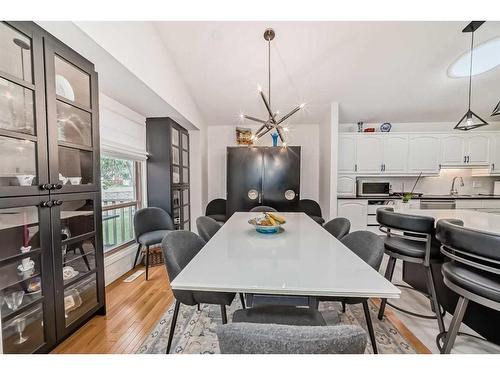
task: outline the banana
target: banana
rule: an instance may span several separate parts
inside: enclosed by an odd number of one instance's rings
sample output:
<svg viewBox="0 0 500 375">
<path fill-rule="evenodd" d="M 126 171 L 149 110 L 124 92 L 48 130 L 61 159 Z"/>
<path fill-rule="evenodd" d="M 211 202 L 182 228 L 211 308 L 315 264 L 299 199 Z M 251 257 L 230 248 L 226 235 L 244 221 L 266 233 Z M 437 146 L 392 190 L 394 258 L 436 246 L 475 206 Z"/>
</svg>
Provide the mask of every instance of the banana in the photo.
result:
<svg viewBox="0 0 500 375">
<path fill-rule="evenodd" d="M 269 212 L 271 213 L 267 213 L 269 217 L 270 218 L 274 219 L 276 221 L 280 224 L 284 224 L 286 221 L 284 217 L 274 212 Z"/>
<path fill-rule="evenodd" d="M 266 213 L 266 215 L 272 226 L 276 226 L 277 225 L 275 220 L 268 214 L 270 213 Z"/>
</svg>

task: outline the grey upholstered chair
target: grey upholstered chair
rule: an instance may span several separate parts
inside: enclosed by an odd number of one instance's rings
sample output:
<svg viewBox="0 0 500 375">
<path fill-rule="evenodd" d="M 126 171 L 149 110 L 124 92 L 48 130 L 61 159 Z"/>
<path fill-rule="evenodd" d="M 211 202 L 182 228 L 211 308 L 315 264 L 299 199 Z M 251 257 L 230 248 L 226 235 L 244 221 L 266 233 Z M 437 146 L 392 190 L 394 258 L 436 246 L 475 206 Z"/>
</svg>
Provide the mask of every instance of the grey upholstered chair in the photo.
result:
<svg viewBox="0 0 500 375">
<path fill-rule="evenodd" d="M 136 211 L 134 215 L 134 229 L 136 242 L 138 243 L 138 247 L 135 258 L 133 268 L 136 266 L 142 246 L 146 246 L 145 262 L 146 260 L 146 280 L 148 280 L 149 268 L 149 250 L 150 246 L 160 244 L 166 234 L 175 229 L 174 228 L 173 222 L 169 214 L 160 208 L 154 207 L 146 207 Z"/>
<path fill-rule="evenodd" d="M 320 225 L 324 225 L 325 221 L 322 217 L 322 214 L 320 206 L 316 201 L 309 199 L 301 199 L 299 202 L 298 208 L 299 212 L 304 212 Z"/>
<path fill-rule="evenodd" d="M 219 198 L 213 200 L 209 202 L 206 208 L 205 215 L 217 221 L 217 222 L 224 223 L 226 220 L 226 200 L 224 199 Z"/>
<path fill-rule="evenodd" d="M 163 240 L 161 245 L 165 260 L 165 264 L 170 282 L 172 282 L 187 264 L 195 257 L 205 244 L 205 241 L 193 232 L 182 230 L 170 232 Z M 234 299 L 235 293 L 177 290 L 173 289 L 173 293 L 176 300 L 168 340 L 166 353 L 169 353 L 181 303 L 187 305 L 192 306 L 204 303 L 220 305 L 223 325 L 227 323 L 226 305 L 230 305 Z"/>
<path fill-rule="evenodd" d="M 407 262 L 421 264 L 424 268 L 426 272 L 427 297 L 429 298 L 433 315 L 426 316 L 428 318 L 436 318 L 440 334 L 445 333 L 445 328 L 441 311 L 436 292 L 434 278 L 431 267 L 432 263 L 440 262 L 442 258 L 440 251 L 440 244 L 435 237 L 435 220 L 431 217 L 412 215 L 394 212 L 393 208 L 389 207 L 387 207 L 377 209 L 376 218 L 380 226 L 380 230 L 386 234 L 384 241 L 385 252 L 389 257 L 385 275 L 386 279 L 392 280 L 395 264 L 398 259 Z M 383 319 L 386 304 L 388 304 L 387 299 L 382 299 L 378 316 L 379 320 Z M 420 316 L 414 312 L 405 310 L 397 306 L 390 304 L 393 308 L 414 316 Z"/>
<path fill-rule="evenodd" d="M 363 354 L 366 346 L 366 334 L 360 327 L 347 325 L 323 326 L 297 326 L 248 323 L 234 323 L 216 328 L 219 342 L 219 347 L 222 354 Z"/>
<path fill-rule="evenodd" d="M 445 343 L 440 353 L 449 354 L 453 346 L 469 302 L 469 300 L 500 312 L 500 236 L 462 227 L 463 223 L 457 220 L 450 220 L 444 219 L 438 221 L 436 227 L 436 237 L 442 243 L 441 252 L 452 261 L 443 264 L 442 269 L 443 279 L 446 286 L 459 295 L 459 299 L 455 309 L 451 323 L 445 337 Z"/>
<path fill-rule="evenodd" d="M 380 267 L 384 253 L 384 241 L 377 235 L 368 231 L 356 231 L 347 235 L 341 239 L 341 242 L 353 252 L 373 268 L 378 271 Z M 370 313 L 367 298 L 346 298 L 324 297 L 319 297 L 318 301 L 338 301 L 342 302 L 344 313 L 346 304 L 362 304 L 368 331 L 373 350 L 376 355 L 378 352 L 376 344 L 376 340 Z"/>
<path fill-rule="evenodd" d="M 221 225 L 215 220 L 207 216 L 201 216 L 196 219 L 196 224 L 198 233 L 203 240 L 207 242 L 210 240 L 221 227 Z"/>
<path fill-rule="evenodd" d="M 340 217 L 338 217 L 333 219 L 326 223 L 323 227 L 331 234 L 339 240 L 349 233 L 351 224 L 349 220 L 346 218 Z"/>
<path fill-rule="evenodd" d="M 251 209 L 250 212 L 277 212 L 277 210 L 269 206 L 256 206 Z"/>
</svg>

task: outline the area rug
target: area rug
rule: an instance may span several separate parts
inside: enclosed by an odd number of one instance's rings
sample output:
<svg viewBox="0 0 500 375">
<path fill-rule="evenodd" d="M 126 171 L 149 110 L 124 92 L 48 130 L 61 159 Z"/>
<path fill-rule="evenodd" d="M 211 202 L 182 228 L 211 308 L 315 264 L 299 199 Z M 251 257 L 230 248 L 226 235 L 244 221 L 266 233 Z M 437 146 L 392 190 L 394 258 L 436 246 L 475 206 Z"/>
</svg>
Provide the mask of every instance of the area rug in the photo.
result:
<svg viewBox="0 0 500 375">
<path fill-rule="evenodd" d="M 172 345 L 171 353 L 184 354 L 213 354 L 220 353 L 216 333 L 216 327 L 221 324 L 220 306 L 202 304 L 199 312 L 196 306 L 189 306 L 181 305 Z M 369 302 L 379 353 L 394 354 L 414 354 L 418 352 L 390 320 L 385 318 L 381 322 L 377 318 L 378 307 L 371 301 Z M 336 302 L 321 302 L 319 310 L 329 325 L 340 324 L 346 324 L 361 325 L 366 331 L 366 325 L 362 305 L 348 305 L 345 313 L 341 313 L 341 304 Z M 135 353 L 142 354 L 165 354 L 174 304 L 164 313 L 164 314 L 151 333 Z M 241 307 L 239 299 L 235 298 L 234 302 L 227 310 L 229 323 L 231 320 L 233 312 Z M 372 348 L 368 337 L 366 353 L 372 353 Z"/>
</svg>

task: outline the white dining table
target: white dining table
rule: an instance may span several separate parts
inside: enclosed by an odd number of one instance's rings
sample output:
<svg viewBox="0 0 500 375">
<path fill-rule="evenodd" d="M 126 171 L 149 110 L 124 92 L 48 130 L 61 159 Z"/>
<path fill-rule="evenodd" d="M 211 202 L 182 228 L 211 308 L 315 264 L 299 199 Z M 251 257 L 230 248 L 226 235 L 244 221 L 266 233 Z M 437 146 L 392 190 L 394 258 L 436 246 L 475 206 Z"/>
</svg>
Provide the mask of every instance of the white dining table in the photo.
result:
<svg viewBox="0 0 500 375">
<path fill-rule="evenodd" d="M 459 219 L 464 223 L 464 227 L 472 229 L 500 235 L 500 214 L 462 209 L 396 209 L 395 212 L 414 215 L 431 217 L 435 219 L 435 223 L 441 219 Z"/>
<path fill-rule="evenodd" d="M 306 296 L 363 297 L 398 298 L 401 291 L 304 213 L 280 213 L 287 220 L 278 234 L 260 234 L 247 221 L 259 214 L 238 212 L 233 215 L 179 274 L 171 283 L 172 290 L 216 291 L 221 292 L 240 292 L 254 294 Z"/>
</svg>

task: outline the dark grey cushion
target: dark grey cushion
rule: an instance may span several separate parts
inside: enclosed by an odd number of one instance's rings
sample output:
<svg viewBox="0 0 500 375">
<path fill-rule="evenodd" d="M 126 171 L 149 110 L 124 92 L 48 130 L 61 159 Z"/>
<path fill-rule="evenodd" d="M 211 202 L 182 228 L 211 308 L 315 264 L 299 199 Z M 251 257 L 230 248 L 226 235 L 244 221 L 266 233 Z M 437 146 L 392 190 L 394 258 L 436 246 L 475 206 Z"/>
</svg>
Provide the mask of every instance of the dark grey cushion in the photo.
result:
<svg viewBox="0 0 500 375">
<path fill-rule="evenodd" d="M 386 249 L 394 253 L 410 257 L 419 258 L 424 258 L 426 249 L 426 243 L 421 241 L 413 241 L 413 240 L 387 236 L 384 240 L 384 245 Z M 440 252 L 439 248 L 434 242 L 431 247 L 431 257 L 439 256 Z"/>
<path fill-rule="evenodd" d="M 206 208 L 205 214 L 206 216 L 217 215 L 222 215 L 224 218 L 226 214 L 226 200 L 224 199 L 219 198 L 213 200 L 209 202 Z"/>
<path fill-rule="evenodd" d="M 303 212 L 312 217 L 314 217 L 313 216 L 322 218 L 322 214 L 320 206 L 316 201 L 309 199 L 301 199 L 300 201 L 299 199 L 298 210 L 299 212 Z"/>
<path fill-rule="evenodd" d="M 500 303 L 500 275 L 484 271 L 478 270 L 477 268 L 469 267 L 454 261 L 443 264 L 442 271 L 444 278 L 464 289 L 483 297 Z"/>
<path fill-rule="evenodd" d="M 310 215 L 311 218 L 316 222 L 321 225 L 322 225 L 326 222 L 325 221 L 322 217 L 316 216 L 312 216 Z"/>
<path fill-rule="evenodd" d="M 384 242 L 380 236 L 368 231 L 355 231 L 343 237 L 340 241 L 353 252 L 373 268 L 378 271 L 380 267 L 384 253 Z"/>
<path fill-rule="evenodd" d="M 294 307 L 292 306 L 264 305 L 246 309 L 236 310 L 233 315 L 232 322 L 242 322 L 251 323 L 272 324 L 295 325 L 306 326 L 319 326 L 326 325 L 326 323 L 319 311 L 315 309 Z"/>
<path fill-rule="evenodd" d="M 218 222 L 223 224 L 224 223 L 226 222 L 226 215 L 224 214 L 212 214 L 210 215 L 206 215 L 206 216 L 211 218 Z"/>
<path fill-rule="evenodd" d="M 165 264 L 170 281 L 172 282 L 187 264 L 195 257 L 205 244 L 204 240 L 194 233 L 183 230 L 169 232 L 163 240 L 161 245 L 164 256 Z M 173 294 L 178 301 L 187 305 L 194 305 L 200 303 L 219 304 L 230 305 L 236 293 L 202 292 L 182 290 L 173 290 Z"/>
<path fill-rule="evenodd" d="M 154 231 L 145 233 L 141 235 L 137 238 L 137 242 L 145 246 L 150 246 L 156 244 L 160 244 L 165 236 L 170 232 L 172 231 L 168 230 L 156 230 Z"/>
<path fill-rule="evenodd" d="M 325 229 L 332 235 L 338 239 L 342 238 L 349 233 L 351 224 L 349 220 L 345 218 L 341 217 L 340 217 L 333 219 L 326 223 L 323 227 Z"/>
<path fill-rule="evenodd" d="M 221 353 L 226 354 L 363 354 L 366 346 L 366 333 L 360 327 L 345 325 L 313 327 L 306 327 L 268 324 L 242 323 L 233 323 L 225 325 L 218 326 L 217 333 Z"/>
<path fill-rule="evenodd" d="M 209 217 L 205 216 L 201 216 L 196 219 L 196 224 L 199 236 L 200 235 L 207 243 L 221 227 L 221 225 L 215 220 Z"/>
<path fill-rule="evenodd" d="M 156 207 L 148 207 L 137 210 L 134 216 L 134 232 L 137 240 L 142 234 L 158 230 L 174 230 L 173 222 L 171 218 L 168 213 L 161 209 Z"/>
</svg>

